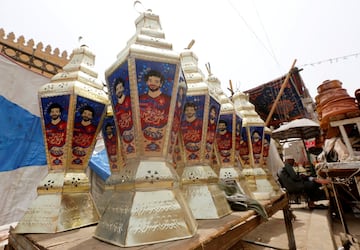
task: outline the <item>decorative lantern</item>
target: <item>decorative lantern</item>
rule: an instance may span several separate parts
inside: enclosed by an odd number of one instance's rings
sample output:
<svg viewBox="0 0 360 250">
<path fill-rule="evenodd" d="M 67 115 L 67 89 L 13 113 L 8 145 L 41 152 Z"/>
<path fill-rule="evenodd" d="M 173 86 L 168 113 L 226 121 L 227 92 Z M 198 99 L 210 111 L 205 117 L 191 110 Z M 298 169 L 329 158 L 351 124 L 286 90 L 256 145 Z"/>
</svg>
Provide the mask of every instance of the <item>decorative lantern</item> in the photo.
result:
<svg viewBox="0 0 360 250">
<path fill-rule="evenodd" d="M 221 105 L 220 113 L 216 137 L 216 144 L 214 152 L 217 156 L 218 162 L 220 166 L 219 173 L 219 179 L 227 185 L 230 185 L 236 188 L 239 193 L 246 194 L 252 196 L 246 184 L 245 179 L 241 172 L 241 166 L 239 158 L 239 149 L 241 137 L 242 119 L 239 113 L 237 113 L 231 100 L 225 94 L 222 90 L 220 81 L 217 78 L 210 74 L 207 81 L 214 89 L 215 94 L 219 97 Z"/>
<path fill-rule="evenodd" d="M 275 189 L 278 189 L 278 185 L 276 185 L 269 180 L 270 177 L 264 169 L 264 164 L 263 154 L 264 150 L 265 124 L 255 110 L 254 105 L 249 102 L 249 96 L 240 92 L 238 92 L 233 95 L 233 100 L 235 109 L 239 114 L 242 119 L 241 139 L 239 149 L 239 156 L 242 166 L 242 172 L 245 177 L 247 183 L 250 191 L 252 192 L 252 197 L 256 199 L 270 199 L 271 196 L 275 195 Z"/>
<path fill-rule="evenodd" d="M 116 187 L 103 213 L 95 231 L 95 237 L 103 241 L 124 247 L 148 244 L 192 237 L 196 232 L 197 224 L 180 190 L 180 179 L 174 168 L 173 153 L 180 125 L 180 117 L 183 107 L 182 100 L 185 96 L 187 88 L 181 69 L 180 55 L 172 50 L 172 45 L 165 40 L 165 36 L 161 28 L 159 17 L 147 10 L 136 21 L 136 34 L 129 41 L 127 46 L 118 54 L 116 62 L 107 70 L 105 75 L 115 118 L 117 133 L 120 140 L 124 161 L 124 165 L 118 173 L 112 173 L 112 184 Z"/>
<path fill-rule="evenodd" d="M 210 91 L 208 84 L 204 81 L 204 77 L 197 64 L 198 59 L 194 53 L 189 50 L 185 50 L 181 55 L 183 68 L 186 80 L 188 84 L 188 88 L 181 127 L 181 135 L 184 152 L 182 158 L 184 162 L 184 168 L 182 172 L 182 188 L 186 199 L 196 219 L 214 219 L 222 217 L 231 213 L 230 207 L 226 199 L 225 194 L 220 188 L 218 183 L 219 179 L 217 174 L 212 167 L 212 157 L 216 135 L 216 131 L 220 108 L 220 102 Z"/>
<path fill-rule="evenodd" d="M 85 172 L 96 142 L 96 137 L 100 130 L 105 114 L 108 98 L 103 89 L 102 83 L 97 80 L 97 74 L 93 70 L 95 56 L 86 46 L 82 46 L 74 51 L 69 62 L 63 69 L 64 71 L 57 74 L 52 78 L 50 83 L 44 85 L 38 91 L 48 168 L 48 174 L 40 183 L 38 187 L 38 196 L 15 229 L 16 233 L 52 233 L 69 230 L 97 223 L 99 216 L 91 195 L 89 180 Z"/>
</svg>

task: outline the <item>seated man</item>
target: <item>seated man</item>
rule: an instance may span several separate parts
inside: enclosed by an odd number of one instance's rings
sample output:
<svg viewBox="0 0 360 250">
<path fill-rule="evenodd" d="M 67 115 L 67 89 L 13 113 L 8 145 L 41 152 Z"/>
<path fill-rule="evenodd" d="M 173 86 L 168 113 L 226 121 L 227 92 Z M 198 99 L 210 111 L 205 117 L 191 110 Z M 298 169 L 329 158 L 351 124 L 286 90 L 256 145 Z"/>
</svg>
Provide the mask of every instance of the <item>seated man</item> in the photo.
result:
<svg viewBox="0 0 360 250">
<path fill-rule="evenodd" d="M 295 159 L 290 155 L 285 156 L 285 165 L 281 170 L 279 174 L 279 180 L 282 186 L 287 189 L 288 193 L 298 193 L 305 192 L 309 199 L 308 204 L 309 209 L 318 208 L 324 208 L 324 206 L 316 206 L 314 202 L 317 201 L 326 199 L 326 196 L 324 190 L 320 189 L 321 186 L 329 183 L 330 181 L 326 179 L 323 179 L 311 176 L 301 175 L 295 172 L 294 167 Z"/>
</svg>

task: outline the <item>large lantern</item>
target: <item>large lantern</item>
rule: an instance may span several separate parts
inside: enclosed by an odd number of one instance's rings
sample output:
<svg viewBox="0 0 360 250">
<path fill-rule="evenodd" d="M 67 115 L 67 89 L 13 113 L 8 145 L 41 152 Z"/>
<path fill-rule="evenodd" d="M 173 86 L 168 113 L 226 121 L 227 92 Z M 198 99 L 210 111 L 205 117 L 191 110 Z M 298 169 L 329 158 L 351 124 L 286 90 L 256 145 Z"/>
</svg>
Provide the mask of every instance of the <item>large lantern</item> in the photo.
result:
<svg viewBox="0 0 360 250">
<path fill-rule="evenodd" d="M 136 22 L 136 33 L 129 41 L 127 46 L 118 54 L 116 62 L 107 70 L 105 74 L 117 130 L 123 152 L 124 164 L 119 173 L 112 173 L 111 179 L 115 189 L 110 200 L 103 213 L 95 231 L 95 237 L 99 239 L 116 245 L 125 247 L 148 244 L 192 237 L 196 232 L 197 224 L 181 192 L 179 177 L 174 168 L 173 152 L 180 125 L 180 118 L 182 110 L 182 100 L 185 96 L 187 87 L 181 68 L 180 55 L 172 50 L 172 45 L 165 40 L 165 36 L 161 28 L 159 17 L 149 11 L 140 15 Z"/>
<path fill-rule="evenodd" d="M 38 187 L 38 196 L 14 230 L 18 233 L 55 233 L 97 223 L 99 216 L 91 195 L 89 180 L 85 172 L 96 142 L 96 137 L 101 128 L 106 109 L 108 98 L 103 89 L 102 83 L 97 80 L 97 74 L 93 71 L 95 55 L 84 45 L 74 50 L 69 62 L 60 73 L 51 78 L 51 82 L 41 87 L 38 92 L 48 168 L 48 174 L 40 183 Z"/>
<path fill-rule="evenodd" d="M 216 132 L 220 108 L 220 102 L 204 79 L 203 74 L 197 65 L 198 59 L 196 55 L 190 50 L 185 50 L 181 55 L 184 72 L 188 87 L 181 126 L 181 136 L 183 147 L 183 157 L 182 157 L 184 169 L 182 171 L 182 188 L 186 199 L 196 219 L 213 219 L 220 218 L 231 213 L 230 207 L 226 199 L 225 194 L 220 188 L 218 183 L 219 179 L 217 174 L 212 167 L 213 156 L 213 151 L 216 138 Z"/>
<path fill-rule="evenodd" d="M 278 185 L 271 181 L 271 177 L 265 169 L 264 162 L 264 138 L 270 139 L 265 132 L 265 124 L 264 122 L 257 113 L 253 104 L 249 102 L 249 96 L 241 92 L 238 92 L 233 95 L 233 100 L 235 108 L 242 119 L 241 139 L 239 149 L 239 156 L 242 166 L 242 172 L 245 177 L 249 188 L 252 194 L 255 199 L 269 199 L 276 194 L 275 190 L 278 190 Z M 265 150 L 269 150 L 266 147 Z"/>
</svg>

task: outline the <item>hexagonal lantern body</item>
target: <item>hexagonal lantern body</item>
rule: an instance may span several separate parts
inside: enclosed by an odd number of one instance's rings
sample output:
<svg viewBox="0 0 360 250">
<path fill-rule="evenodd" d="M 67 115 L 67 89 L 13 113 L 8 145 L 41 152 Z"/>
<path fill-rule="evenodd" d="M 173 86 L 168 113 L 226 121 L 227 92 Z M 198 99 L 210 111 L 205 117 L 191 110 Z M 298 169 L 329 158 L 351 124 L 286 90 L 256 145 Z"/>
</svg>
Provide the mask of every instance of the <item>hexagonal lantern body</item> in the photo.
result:
<svg viewBox="0 0 360 250">
<path fill-rule="evenodd" d="M 48 168 L 48 174 L 40 183 L 38 187 L 38 196 L 15 229 L 19 233 L 53 233 L 72 229 L 97 223 L 100 217 L 90 194 L 90 183 L 85 172 L 96 142 L 96 137 L 100 130 L 108 102 L 108 98 L 103 89 L 103 85 L 97 79 L 97 74 L 93 70 L 95 56 L 85 45 L 75 49 L 68 64 L 64 66 L 63 71 L 54 76 L 49 83 L 41 87 L 38 92 Z"/>
<path fill-rule="evenodd" d="M 183 168 L 181 177 L 182 183 L 182 189 L 186 199 L 196 219 L 213 219 L 220 218 L 231 213 L 230 207 L 226 199 L 225 193 L 220 189 L 218 184 L 219 178 L 212 166 L 213 156 L 213 151 L 216 138 L 216 132 L 220 108 L 220 103 L 217 97 L 211 93 L 211 90 L 205 81 L 202 73 L 197 64 L 198 58 L 191 50 L 185 50 L 181 55 L 184 72 L 188 87 L 181 126 L 181 140 L 183 151 L 182 164 Z"/>
<path fill-rule="evenodd" d="M 235 108 L 243 120 L 243 124 L 241 132 L 241 139 L 239 149 L 239 156 L 242 166 L 242 171 L 249 188 L 254 198 L 260 200 L 265 199 L 269 199 L 276 193 L 274 188 L 278 189 L 269 179 L 268 171 L 265 171 L 263 158 L 264 146 L 263 144 L 265 135 L 265 124 L 255 110 L 254 105 L 249 102 L 249 98 L 245 93 L 238 92 L 233 95 L 233 100 Z"/>
<path fill-rule="evenodd" d="M 116 62 L 105 73 L 117 131 L 120 140 L 124 161 L 124 167 L 117 173 L 112 172 L 110 184 L 115 185 L 115 190 L 107 206 L 95 231 L 95 237 L 104 241 L 121 246 L 135 246 L 191 237 L 196 233 L 197 224 L 180 190 L 180 179 L 174 168 L 173 152 L 180 125 L 180 118 L 187 87 L 182 71 L 179 54 L 172 50 L 172 45 L 166 41 L 160 23 L 159 17 L 151 12 L 144 12 L 136 21 L 137 32 L 129 41 L 126 47 L 118 54 Z"/>
</svg>

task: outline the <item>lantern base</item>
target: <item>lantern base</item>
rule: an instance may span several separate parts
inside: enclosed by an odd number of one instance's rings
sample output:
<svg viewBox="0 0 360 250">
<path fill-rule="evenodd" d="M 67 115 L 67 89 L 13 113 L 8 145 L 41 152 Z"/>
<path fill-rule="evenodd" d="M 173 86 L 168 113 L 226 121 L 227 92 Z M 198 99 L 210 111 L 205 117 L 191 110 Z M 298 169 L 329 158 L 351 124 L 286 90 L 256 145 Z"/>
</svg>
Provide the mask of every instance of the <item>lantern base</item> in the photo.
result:
<svg viewBox="0 0 360 250">
<path fill-rule="evenodd" d="M 241 173 L 239 168 L 233 167 L 222 167 L 220 168 L 219 177 L 220 181 L 225 183 L 227 185 L 233 186 L 237 191 L 239 193 L 244 194 L 250 197 L 252 196 L 252 195 L 247 185 L 245 178 Z"/>
<path fill-rule="evenodd" d="M 181 192 L 179 182 L 179 178 L 172 165 L 165 161 L 159 160 L 128 160 L 126 166 L 118 173 L 114 173 L 107 179 L 106 184 L 114 186 L 113 190 L 110 189 L 106 191 L 107 195 L 111 194 L 111 198 L 103 198 L 107 203 L 100 220 L 96 228 L 94 237 L 117 246 L 126 247 L 136 246 L 189 238 L 195 235 L 197 228 L 197 223 L 190 210 Z"/>
<path fill-rule="evenodd" d="M 217 219 L 225 216 L 231 213 L 233 213 L 227 200 L 224 191 L 220 188 L 218 183 L 219 179 L 213 169 L 209 166 L 206 165 L 185 167 L 182 177 L 182 190 L 185 198 L 193 214 L 196 219 Z"/>
<path fill-rule="evenodd" d="M 104 213 L 105 209 L 109 202 L 114 192 L 115 187 L 112 185 L 106 185 L 104 188 L 104 189 L 97 199 L 95 200 L 96 206 L 98 210 L 100 215 L 101 215 Z"/>
<path fill-rule="evenodd" d="M 38 187 L 38 195 L 17 225 L 15 229 L 15 233 L 54 233 L 66 231 L 94 224 L 98 223 L 99 218 L 99 214 L 89 190 L 89 183 L 85 173 L 70 173 L 66 174 L 62 172 L 60 173 L 49 173 L 40 183 Z"/>
<path fill-rule="evenodd" d="M 266 200 L 270 199 L 278 194 L 279 187 L 275 184 L 275 181 L 272 182 L 270 176 L 266 173 L 264 169 L 260 167 L 255 167 L 253 168 L 249 168 L 243 169 L 243 173 L 246 177 L 247 182 L 251 188 L 250 189 L 252 193 L 251 197 L 252 197 L 257 200 Z"/>
<path fill-rule="evenodd" d="M 161 190 L 142 191 L 124 190 L 114 190 L 109 203 L 105 210 L 95 231 L 94 237 L 105 242 L 122 247 L 129 247 L 189 238 L 195 235 L 197 228 L 197 224 L 182 195 L 180 189 L 165 189 Z"/>
</svg>

